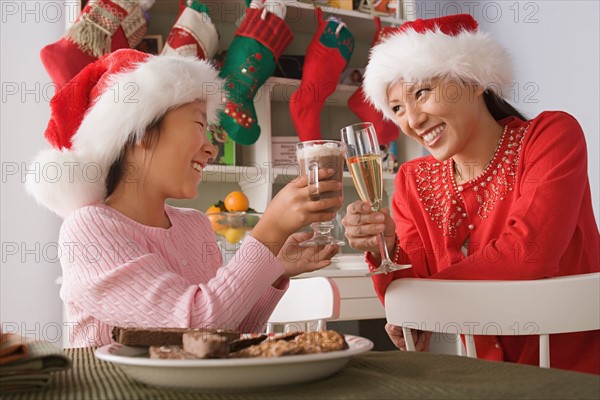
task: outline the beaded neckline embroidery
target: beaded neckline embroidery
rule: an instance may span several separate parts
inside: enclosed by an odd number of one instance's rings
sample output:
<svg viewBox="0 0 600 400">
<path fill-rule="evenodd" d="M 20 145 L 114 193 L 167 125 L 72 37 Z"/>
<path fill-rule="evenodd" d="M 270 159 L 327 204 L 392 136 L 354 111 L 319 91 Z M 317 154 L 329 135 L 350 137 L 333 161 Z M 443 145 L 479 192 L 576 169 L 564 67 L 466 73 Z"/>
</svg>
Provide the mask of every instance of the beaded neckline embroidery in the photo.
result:
<svg viewBox="0 0 600 400">
<path fill-rule="evenodd" d="M 419 198 L 432 222 L 442 229 L 444 236 L 455 237 L 458 229 L 467 218 L 467 214 L 462 196 L 472 190 L 479 205 L 477 214 L 482 220 L 487 218 L 493 210 L 497 202 L 504 200 L 507 194 L 513 190 L 516 178 L 519 156 L 523 139 L 530 124 L 514 129 L 509 129 L 506 125 L 491 161 L 482 173 L 475 178 L 457 186 L 454 176 L 454 163 L 452 159 L 441 162 L 432 162 L 424 161 L 418 164 L 416 171 L 416 181 Z"/>
</svg>

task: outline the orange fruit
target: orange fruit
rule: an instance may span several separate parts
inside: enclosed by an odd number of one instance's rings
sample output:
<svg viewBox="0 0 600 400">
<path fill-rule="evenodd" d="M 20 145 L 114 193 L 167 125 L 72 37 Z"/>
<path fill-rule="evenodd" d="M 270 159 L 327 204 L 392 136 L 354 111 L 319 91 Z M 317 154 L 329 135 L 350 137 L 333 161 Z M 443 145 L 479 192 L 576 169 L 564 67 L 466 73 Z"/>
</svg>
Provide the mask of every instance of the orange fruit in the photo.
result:
<svg viewBox="0 0 600 400">
<path fill-rule="evenodd" d="M 206 211 L 207 216 L 210 220 L 213 231 L 217 233 L 221 233 L 225 231 L 228 227 L 226 224 L 226 218 L 222 215 L 215 215 L 216 213 L 220 213 L 221 209 L 214 205 L 209 207 Z"/>
<path fill-rule="evenodd" d="M 228 228 L 225 232 L 224 236 L 226 240 L 230 243 L 234 244 L 239 242 L 244 236 L 246 231 L 244 228 Z"/>
<path fill-rule="evenodd" d="M 224 201 L 225 207 L 228 211 L 243 212 L 247 211 L 249 207 L 249 201 L 247 197 L 243 192 L 239 191 L 235 191 L 230 193 L 226 196 Z"/>
<path fill-rule="evenodd" d="M 211 205 L 206 211 L 206 214 L 215 213 L 217 213 L 222 211 L 219 207 L 215 205 Z"/>
</svg>

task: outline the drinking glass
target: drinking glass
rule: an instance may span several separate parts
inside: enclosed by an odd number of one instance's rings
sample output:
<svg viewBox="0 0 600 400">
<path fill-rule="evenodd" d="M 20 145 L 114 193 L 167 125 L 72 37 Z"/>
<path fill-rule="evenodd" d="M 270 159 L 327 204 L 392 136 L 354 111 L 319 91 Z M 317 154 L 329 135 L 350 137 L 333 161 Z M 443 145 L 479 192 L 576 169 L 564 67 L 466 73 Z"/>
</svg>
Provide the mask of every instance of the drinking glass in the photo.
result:
<svg viewBox="0 0 600 400">
<path fill-rule="evenodd" d="M 379 150 L 379 146 L 375 130 L 372 123 L 365 122 L 347 126 L 341 130 L 342 142 L 346 145 L 345 152 L 346 162 L 361 200 L 369 203 L 372 211 L 379 211 L 382 205 L 383 187 L 382 159 Z M 410 266 L 396 264 L 391 261 L 386 244 L 384 234 L 378 234 L 380 251 L 382 259 L 381 265 L 376 269 L 368 274 L 368 276 L 409 268 Z"/>
<path fill-rule="evenodd" d="M 343 191 L 319 192 L 319 183 L 318 170 L 330 168 L 335 171 L 333 175 L 326 179 L 342 182 L 344 159 L 344 145 L 341 141 L 323 140 L 312 140 L 298 143 L 296 147 L 296 153 L 301 176 L 308 176 L 308 195 L 311 200 L 317 201 L 323 198 L 339 197 Z M 299 244 L 301 246 L 311 246 L 333 244 L 342 246 L 346 243 L 337 239 L 330 234 L 334 226 L 334 220 L 325 222 L 312 223 L 313 235 L 311 238 Z M 331 211 L 338 212 L 339 208 Z"/>
</svg>

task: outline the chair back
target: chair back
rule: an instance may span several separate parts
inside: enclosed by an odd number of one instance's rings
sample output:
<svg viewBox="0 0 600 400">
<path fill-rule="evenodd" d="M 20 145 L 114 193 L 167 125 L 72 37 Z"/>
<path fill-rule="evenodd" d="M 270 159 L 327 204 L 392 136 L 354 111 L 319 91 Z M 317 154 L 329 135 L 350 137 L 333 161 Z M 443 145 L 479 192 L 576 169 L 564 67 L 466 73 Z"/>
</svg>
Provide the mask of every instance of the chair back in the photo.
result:
<svg viewBox="0 0 600 400">
<path fill-rule="evenodd" d="M 340 295 L 338 287 L 333 280 L 325 277 L 313 277 L 305 278 L 291 279 L 288 289 L 275 308 L 268 320 L 267 325 L 267 333 L 272 333 L 274 325 L 285 325 L 285 331 L 294 330 L 310 330 L 310 323 L 316 323 L 316 330 L 322 330 L 326 329 L 326 321 L 338 318 L 340 311 Z M 300 327 L 304 324 L 304 328 Z"/>
<path fill-rule="evenodd" d="M 466 335 L 467 356 L 477 357 L 472 335 L 540 335 L 540 366 L 549 367 L 549 334 L 587 331 L 600 329 L 600 273 L 587 274 L 536 280 L 518 281 L 468 281 L 417 279 L 397 279 L 388 286 L 385 297 L 385 311 L 388 322 L 403 327 L 405 337 L 411 337 L 410 328 L 444 333 L 452 332 Z M 407 350 L 414 350 L 413 340 L 407 340 Z"/>
</svg>

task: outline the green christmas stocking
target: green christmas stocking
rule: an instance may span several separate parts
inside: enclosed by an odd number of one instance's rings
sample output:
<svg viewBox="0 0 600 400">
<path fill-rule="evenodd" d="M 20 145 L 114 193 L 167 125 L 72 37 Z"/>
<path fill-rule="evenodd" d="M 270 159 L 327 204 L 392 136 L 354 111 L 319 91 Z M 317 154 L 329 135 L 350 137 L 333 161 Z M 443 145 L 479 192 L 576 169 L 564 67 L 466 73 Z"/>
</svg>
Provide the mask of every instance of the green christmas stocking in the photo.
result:
<svg viewBox="0 0 600 400">
<path fill-rule="evenodd" d="M 238 29 L 228 51 L 220 76 L 227 81 L 225 110 L 220 117 L 220 125 L 235 142 L 245 145 L 254 144 L 260 135 L 260 131 L 253 102 L 256 92 L 273 73 L 278 58 L 293 38 L 292 32 L 281 17 L 282 13 L 260 8 L 248 8 L 244 20 Z"/>
</svg>

